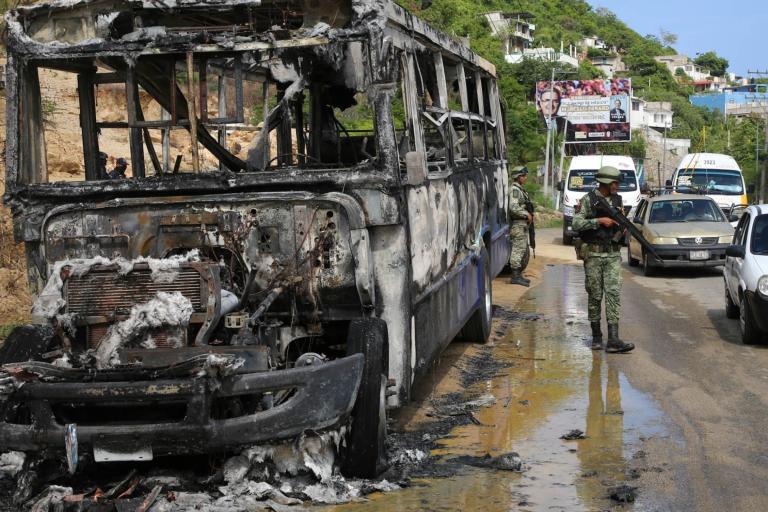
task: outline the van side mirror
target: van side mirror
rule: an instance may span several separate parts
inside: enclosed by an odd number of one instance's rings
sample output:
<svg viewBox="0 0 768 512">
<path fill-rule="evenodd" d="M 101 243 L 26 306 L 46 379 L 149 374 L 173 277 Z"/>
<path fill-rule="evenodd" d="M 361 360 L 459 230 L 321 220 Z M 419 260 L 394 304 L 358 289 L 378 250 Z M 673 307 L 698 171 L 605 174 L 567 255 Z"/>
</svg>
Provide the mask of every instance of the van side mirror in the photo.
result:
<svg viewBox="0 0 768 512">
<path fill-rule="evenodd" d="M 665 186 L 668 187 L 672 187 L 672 180 L 669 180 L 669 179 L 665 181 Z"/>
<path fill-rule="evenodd" d="M 755 193 L 756 189 L 756 186 L 753 184 L 751 184 L 747 186 L 747 193 L 751 194 Z"/>
<path fill-rule="evenodd" d="M 736 213 L 731 213 L 729 216 L 729 222 L 735 222 L 739 221 L 740 217 L 740 215 Z"/>
<path fill-rule="evenodd" d="M 649 194 L 651 190 L 648 184 L 646 183 L 644 183 L 641 187 L 640 191 L 641 191 L 642 194 Z"/>
<path fill-rule="evenodd" d="M 745 256 L 745 247 L 738 245 L 731 245 L 727 247 L 725 252 L 726 256 L 743 259 Z"/>
<path fill-rule="evenodd" d="M 565 181 L 561 180 L 557 183 L 556 188 L 559 192 L 563 192 L 564 188 L 564 182 Z"/>
<path fill-rule="evenodd" d="M 637 216 L 633 218 L 632 222 L 637 224 L 642 225 L 644 224 L 644 219 L 643 221 L 642 217 Z"/>
</svg>

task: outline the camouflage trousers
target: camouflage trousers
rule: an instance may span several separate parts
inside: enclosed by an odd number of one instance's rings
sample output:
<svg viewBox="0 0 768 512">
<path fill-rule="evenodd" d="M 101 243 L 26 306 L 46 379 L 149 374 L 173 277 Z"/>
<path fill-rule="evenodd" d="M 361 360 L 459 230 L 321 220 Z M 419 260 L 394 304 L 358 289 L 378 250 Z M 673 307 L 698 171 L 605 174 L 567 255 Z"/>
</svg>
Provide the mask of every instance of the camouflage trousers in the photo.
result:
<svg viewBox="0 0 768 512">
<path fill-rule="evenodd" d="M 584 261 L 585 281 L 585 286 L 588 296 L 588 318 L 590 322 L 599 322 L 601 317 L 601 304 L 603 296 L 605 296 L 606 319 L 609 324 L 615 324 L 619 322 L 620 310 L 620 294 L 622 282 L 621 265 L 621 257 L 619 252 L 600 254 L 588 253 Z"/>
<path fill-rule="evenodd" d="M 510 228 L 510 235 L 511 251 L 509 259 L 509 264 L 511 269 L 521 269 L 522 263 L 529 241 L 528 229 L 527 224 L 519 222 L 514 222 Z"/>
</svg>

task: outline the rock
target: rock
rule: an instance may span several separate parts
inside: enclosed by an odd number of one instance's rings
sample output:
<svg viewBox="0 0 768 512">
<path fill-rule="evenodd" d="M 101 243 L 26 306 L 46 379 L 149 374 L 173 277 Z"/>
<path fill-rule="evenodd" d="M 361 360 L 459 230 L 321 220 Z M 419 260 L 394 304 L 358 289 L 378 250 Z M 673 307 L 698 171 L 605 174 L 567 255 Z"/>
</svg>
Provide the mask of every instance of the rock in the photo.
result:
<svg viewBox="0 0 768 512">
<path fill-rule="evenodd" d="M 451 460 L 453 461 L 472 466 L 503 471 L 513 471 L 518 472 L 523 471 L 523 462 L 520 456 L 514 451 L 494 457 L 487 453 L 483 457 L 463 456 Z"/>
<path fill-rule="evenodd" d="M 622 503 L 630 503 L 635 501 L 636 495 L 636 488 L 628 485 L 622 485 L 617 487 L 609 488 L 608 493 L 609 498 L 615 501 Z"/>
<path fill-rule="evenodd" d="M 582 431 L 578 429 L 574 429 L 560 437 L 560 439 L 567 440 L 579 440 L 586 439 L 586 437 Z"/>
</svg>

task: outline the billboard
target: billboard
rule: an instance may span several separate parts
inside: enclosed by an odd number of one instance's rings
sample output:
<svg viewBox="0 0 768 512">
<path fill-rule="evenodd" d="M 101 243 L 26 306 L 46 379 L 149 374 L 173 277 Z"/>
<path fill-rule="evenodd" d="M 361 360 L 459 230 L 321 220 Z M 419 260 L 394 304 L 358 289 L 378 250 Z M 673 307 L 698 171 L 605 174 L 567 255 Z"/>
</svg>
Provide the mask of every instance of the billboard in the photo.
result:
<svg viewBox="0 0 768 512">
<path fill-rule="evenodd" d="M 566 143 L 623 142 L 631 141 L 630 119 L 631 105 L 631 79 L 596 79 L 594 80 L 576 80 L 554 81 L 551 86 L 549 81 L 538 82 L 536 90 L 536 107 L 546 120 L 549 116 L 567 119 Z"/>
</svg>

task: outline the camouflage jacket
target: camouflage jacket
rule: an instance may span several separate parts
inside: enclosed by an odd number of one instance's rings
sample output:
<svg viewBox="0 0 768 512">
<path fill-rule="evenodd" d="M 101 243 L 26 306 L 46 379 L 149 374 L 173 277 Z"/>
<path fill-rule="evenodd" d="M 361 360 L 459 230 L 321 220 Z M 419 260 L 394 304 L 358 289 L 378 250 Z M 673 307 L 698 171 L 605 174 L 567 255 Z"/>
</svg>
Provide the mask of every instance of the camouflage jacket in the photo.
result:
<svg viewBox="0 0 768 512">
<path fill-rule="evenodd" d="M 513 182 L 510 187 L 509 200 L 509 216 L 510 222 L 518 222 L 523 221 L 523 223 L 527 224 L 528 213 L 525 208 L 525 204 L 529 199 L 529 195 L 519 183 Z"/>
</svg>

